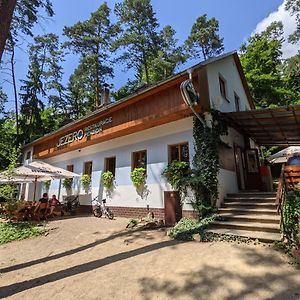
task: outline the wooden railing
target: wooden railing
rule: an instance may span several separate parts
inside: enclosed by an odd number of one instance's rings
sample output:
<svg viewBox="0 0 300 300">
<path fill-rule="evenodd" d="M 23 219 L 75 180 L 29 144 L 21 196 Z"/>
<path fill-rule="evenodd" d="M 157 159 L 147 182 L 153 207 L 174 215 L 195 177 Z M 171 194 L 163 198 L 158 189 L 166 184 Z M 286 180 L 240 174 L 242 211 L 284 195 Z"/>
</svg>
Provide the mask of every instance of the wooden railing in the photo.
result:
<svg viewBox="0 0 300 300">
<path fill-rule="evenodd" d="M 284 175 L 285 170 L 285 166 L 283 164 L 282 167 L 278 184 L 276 196 L 276 202 L 275 202 L 277 206 L 277 212 L 280 213 L 282 209 L 283 201 L 284 203 L 285 185 Z"/>
</svg>

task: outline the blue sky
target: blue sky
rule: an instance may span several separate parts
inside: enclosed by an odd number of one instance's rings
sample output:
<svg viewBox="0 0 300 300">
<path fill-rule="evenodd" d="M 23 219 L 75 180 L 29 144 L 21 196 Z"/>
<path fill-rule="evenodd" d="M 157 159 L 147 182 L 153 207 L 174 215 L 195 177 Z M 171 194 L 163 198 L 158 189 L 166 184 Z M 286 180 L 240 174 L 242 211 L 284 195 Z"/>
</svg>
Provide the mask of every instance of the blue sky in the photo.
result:
<svg viewBox="0 0 300 300">
<path fill-rule="evenodd" d="M 157 17 L 161 26 L 170 25 L 176 30 L 179 43 L 183 43 L 190 31 L 192 25 L 195 21 L 197 17 L 205 13 L 210 17 L 215 17 L 219 20 L 220 30 L 220 34 L 224 39 L 225 51 L 237 50 L 247 39 L 253 32 L 263 30 L 271 19 L 281 18 L 283 16 L 278 11 L 284 0 L 228 0 L 224 1 L 220 0 L 152 0 L 152 4 Z M 80 20 L 82 21 L 88 19 L 91 12 L 95 11 L 103 1 L 89 0 L 52 0 L 55 12 L 55 16 L 50 20 L 45 21 L 41 24 L 35 27 L 35 34 L 55 33 L 61 35 L 64 26 L 69 26 Z M 18 50 L 16 55 L 17 85 L 20 86 L 20 79 L 25 78 L 27 71 L 28 60 L 25 45 L 23 45 L 22 50 Z M 133 73 L 131 72 L 123 72 L 124 66 L 115 66 L 115 77 L 112 81 L 116 88 L 122 86 Z M 74 55 L 68 55 L 64 64 L 64 82 L 67 83 L 68 77 L 72 73 L 78 62 L 78 58 Z M 12 107 L 12 99 L 13 95 L 11 85 L 2 82 L 6 75 L 0 74 L 0 81 L 9 97 L 8 107 Z M 113 8 L 114 4 L 120 1 L 110 0 L 107 2 L 110 8 Z M 189 66 L 193 62 L 189 62 L 181 68 Z"/>
</svg>

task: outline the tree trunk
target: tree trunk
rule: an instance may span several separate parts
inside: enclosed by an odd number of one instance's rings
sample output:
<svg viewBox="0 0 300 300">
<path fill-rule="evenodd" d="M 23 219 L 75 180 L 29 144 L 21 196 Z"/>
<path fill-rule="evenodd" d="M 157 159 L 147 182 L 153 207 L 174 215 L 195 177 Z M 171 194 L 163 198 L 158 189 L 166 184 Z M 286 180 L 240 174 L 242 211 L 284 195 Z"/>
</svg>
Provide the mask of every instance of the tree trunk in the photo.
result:
<svg viewBox="0 0 300 300">
<path fill-rule="evenodd" d="M 7 38 L 8 38 L 9 31 L 12 18 L 14 9 L 16 4 L 16 0 L 0 0 L 0 61 L 1 63 L 2 56 Z"/>
</svg>

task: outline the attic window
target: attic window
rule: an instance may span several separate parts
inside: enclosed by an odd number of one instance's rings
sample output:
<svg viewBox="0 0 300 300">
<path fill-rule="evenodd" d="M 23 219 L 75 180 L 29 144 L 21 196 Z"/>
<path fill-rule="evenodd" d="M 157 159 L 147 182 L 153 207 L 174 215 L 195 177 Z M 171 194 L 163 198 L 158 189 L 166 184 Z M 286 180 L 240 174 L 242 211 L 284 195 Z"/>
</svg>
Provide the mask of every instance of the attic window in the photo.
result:
<svg viewBox="0 0 300 300">
<path fill-rule="evenodd" d="M 219 83 L 221 96 L 229 102 L 228 97 L 227 99 L 226 83 L 225 79 L 219 75 Z"/>
</svg>

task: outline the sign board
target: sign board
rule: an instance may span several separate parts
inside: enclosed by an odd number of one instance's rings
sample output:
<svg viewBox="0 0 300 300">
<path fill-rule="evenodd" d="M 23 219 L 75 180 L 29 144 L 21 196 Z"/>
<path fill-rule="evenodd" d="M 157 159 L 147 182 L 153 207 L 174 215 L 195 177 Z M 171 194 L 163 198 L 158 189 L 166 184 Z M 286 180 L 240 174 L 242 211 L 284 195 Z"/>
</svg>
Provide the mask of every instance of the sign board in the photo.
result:
<svg viewBox="0 0 300 300">
<path fill-rule="evenodd" d="M 86 127 L 70 133 L 64 136 L 60 137 L 58 142 L 56 146 L 58 148 L 76 141 L 83 139 L 84 137 L 88 137 L 99 133 L 103 131 L 103 126 L 108 124 L 112 122 L 112 116 L 107 118 L 93 124 L 89 125 Z"/>
</svg>

